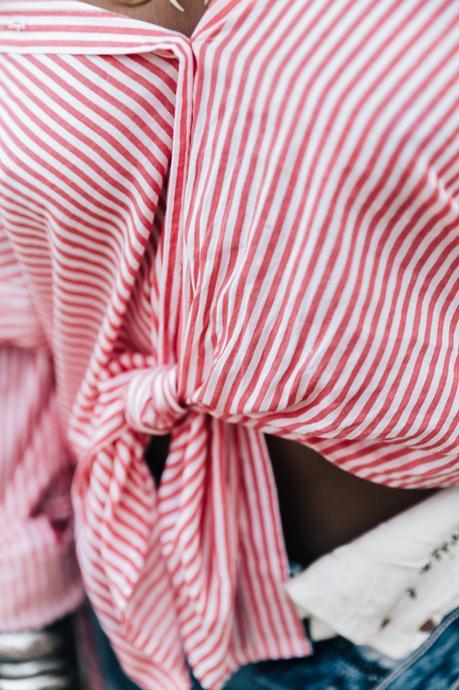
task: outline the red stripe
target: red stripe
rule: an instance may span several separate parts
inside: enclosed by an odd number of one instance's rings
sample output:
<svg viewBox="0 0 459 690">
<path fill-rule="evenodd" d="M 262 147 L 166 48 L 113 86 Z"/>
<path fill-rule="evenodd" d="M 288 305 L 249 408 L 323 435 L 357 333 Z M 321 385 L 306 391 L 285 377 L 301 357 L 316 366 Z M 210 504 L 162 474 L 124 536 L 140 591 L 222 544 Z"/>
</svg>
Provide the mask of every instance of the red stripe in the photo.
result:
<svg viewBox="0 0 459 690">
<path fill-rule="evenodd" d="M 10 374 L 0 391 L 8 433 L 0 434 L 0 516 L 22 518 L 5 540 L 17 535 L 17 549 L 0 549 L 0 576 L 13 596 L 0 604 L 0 622 L 10 627 L 50 618 L 82 596 L 70 545 L 59 551 L 46 530 L 56 505 L 67 511 L 62 483 L 55 484 L 54 508 L 39 502 L 59 473 L 69 476 L 74 457 L 79 467 L 73 490 L 80 563 L 88 593 L 127 673 L 144 688 L 183 690 L 189 686 L 186 658 L 202 685 L 217 690 L 238 666 L 258 659 L 297 656 L 310 652 L 301 623 L 284 590 L 286 559 L 274 484 L 263 432 L 275 433 L 312 446 L 335 464 L 364 478 L 396 486 L 439 486 L 457 482 L 457 450 L 459 441 L 458 298 L 459 251 L 457 110 L 459 106 L 457 15 L 451 2 L 296 1 L 214 0 L 191 38 L 71 0 L 43 0 L 38 11 L 23 0 L 2 0 L 0 14 L 0 274 L 10 289 L 0 291 L 1 360 Z M 143 457 L 149 434 L 170 430 L 173 438 L 158 492 Z M 36 591 L 19 553 L 37 560 L 46 551 L 50 587 Z M 129 387 L 132 376 L 151 366 L 152 389 Z M 30 604 L 22 620 L 18 608 L 24 589 Z M 31 515 L 46 516 L 34 533 Z"/>
</svg>

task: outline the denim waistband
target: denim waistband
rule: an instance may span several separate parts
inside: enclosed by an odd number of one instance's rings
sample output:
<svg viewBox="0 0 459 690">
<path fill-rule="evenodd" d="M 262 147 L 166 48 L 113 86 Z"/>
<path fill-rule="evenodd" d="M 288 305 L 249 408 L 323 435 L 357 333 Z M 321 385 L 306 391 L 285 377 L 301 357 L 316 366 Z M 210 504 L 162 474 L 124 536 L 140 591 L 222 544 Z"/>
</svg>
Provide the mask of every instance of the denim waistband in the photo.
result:
<svg viewBox="0 0 459 690">
<path fill-rule="evenodd" d="M 393 671 L 388 674 L 374 690 L 437 690 L 459 690 L 459 607 L 448 614 L 432 632 L 427 640 L 416 650 L 405 659 L 401 661 Z"/>
<path fill-rule="evenodd" d="M 276 661 L 266 661 L 248 665 L 236 673 L 227 684 L 224 690 L 459 690 L 459 606 L 442 620 L 422 645 L 402 661 L 393 661 L 379 654 L 373 653 L 370 648 L 356 645 L 341 637 L 337 636 L 314 644 L 314 653 L 310 656 L 299 659 Z M 137 690 L 137 686 L 131 683 L 122 672 L 103 634 L 98 628 L 99 652 L 106 690 Z M 192 690 L 204 690 L 195 680 Z"/>
</svg>

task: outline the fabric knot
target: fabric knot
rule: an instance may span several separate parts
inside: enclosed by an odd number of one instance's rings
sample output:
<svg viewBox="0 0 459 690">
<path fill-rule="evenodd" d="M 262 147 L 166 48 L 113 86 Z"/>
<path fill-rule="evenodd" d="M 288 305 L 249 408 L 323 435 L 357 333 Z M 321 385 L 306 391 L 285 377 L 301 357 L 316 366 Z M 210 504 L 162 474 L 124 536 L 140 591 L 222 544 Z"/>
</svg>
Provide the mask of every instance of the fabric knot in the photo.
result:
<svg viewBox="0 0 459 690">
<path fill-rule="evenodd" d="M 186 408 L 180 403 L 177 393 L 177 370 L 176 365 L 160 365 L 135 371 L 126 389 L 125 402 L 125 412 L 126 420 L 130 427 L 139 432 L 154 435 L 160 435 L 169 433 L 177 422 L 186 412 Z"/>
</svg>

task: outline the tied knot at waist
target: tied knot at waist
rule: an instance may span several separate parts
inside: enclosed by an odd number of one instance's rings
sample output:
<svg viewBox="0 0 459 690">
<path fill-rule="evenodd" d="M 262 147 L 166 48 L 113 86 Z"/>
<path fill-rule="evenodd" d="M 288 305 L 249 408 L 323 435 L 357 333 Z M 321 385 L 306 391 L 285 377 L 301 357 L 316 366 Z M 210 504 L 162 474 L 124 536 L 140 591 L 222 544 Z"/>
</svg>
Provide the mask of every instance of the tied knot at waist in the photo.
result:
<svg viewBox="0 0 459 690">
<path fill-rule="evenodd" d="M 158 519 L 157 497 L 153 478 L 144 459 L 145 439 L 138 435 L 162 435 L 170 433 L 177 423 L 187 412 L 187 408 L 180 402 L 177 389 L 177 366 L 173 363 L 159 363 L 151 356 L 136 352 L 124 352 L 109 359 L 98 372 L 94 388 L 95 398 L 92 431 L 88 447 L 77 468 L 74 486 L 75 503 L 78 520 L 87 526 L 79 535 L 77 546 L 81 563 L 97 564 L 98 574 L 105 584 L 107 597 L 111 600 L 113 610 L 126 638 L 133 641 L 137 634 L 141 635 L 130 615 L 141 579 L 150 575 L 148 564 L 152 558 L 156 565 L 154 572 L 163 567 L 162 580 L 167 581 L 166 567 L 161 565 L 162 547 L 155 523 Z M 172 612 L 175 605 L 171 594 L 169 607 Z M 98 544 L 97 553 L 93 551 L 92 539 Z"/>
<path fill-rule="evenodd" d="M 145 368 L 132 372 L 124 394 L 125 410 L 125 418 L 130 427 L 139 432 L 156 435 L 166 434 L 170 432 L 178 420 L 185 415 L 186 409 L 179 400 L 177 394 L 177 365 L 159 365 L 149 368 Z"/>
<path fill-rule="evenodd" d="M 151 357 L 137 353 L 125 353 L 111 360 L 103 371 L 97 384 L 98 396 L 94 412 L 95 424 L 93 431 L 91 450 L 94 451 L 116 439 L 127 428 L 140 433 L 152 435 L 162 435 L 170 433 L 175 425 L 187 412 L 187 408 L 179 398 L 177 390 L 177 366 L 173 364 L 157 364 Z"/>
<path fill-rule="evenodd" d="M 127 353 L 108 361 L 97 378 L 97 398 L 93 438 L 97 437 L 84 462 L 77 467 L 74 492 L 78 526 L 77 547 L 87 590 L 122 658 L 134 659 L 145 687 L 175 689 L 187 687 L 189 676 L 184 652 L 205 687 L 220 687 L 241 656 L 248 661 L 253 657 L 252 639 L 259 634 L 268 641 L 259 655 L 291 656 L 293 650 L 303 655 L 309 652 L 301 624 L 284 588 L 285 562 L 280 539 L 281 530 L 267 452 L 256 431 L 225 423 L 180 400 L 176 365 L 156 363 L 153 358 Z M 175 427 L 161 483 L 157 487 L 144 456 L 144 434 L 165 434 Z M 255 613 L 275 603 L 272 616 L 242 619 L 241 611 L 250 610 L 253 596 Z M 252 495 L 257 484 L 263 486 L 264 506 Z M 245 531 L 252 518 L 256 527 L 255 533 Z M 222 515 L 229 526 L 222 529 Z M 209 638 L 214 646 L 209 657 Z M 186 423 L 176 423 L 186 414 Z"/>
</svg>

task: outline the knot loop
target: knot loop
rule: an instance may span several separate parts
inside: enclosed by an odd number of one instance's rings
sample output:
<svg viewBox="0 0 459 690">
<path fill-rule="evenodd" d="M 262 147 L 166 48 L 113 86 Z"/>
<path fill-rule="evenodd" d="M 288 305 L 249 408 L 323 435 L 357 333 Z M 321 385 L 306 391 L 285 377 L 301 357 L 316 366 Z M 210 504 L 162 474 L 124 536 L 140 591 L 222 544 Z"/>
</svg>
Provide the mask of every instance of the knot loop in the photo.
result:
<svg viewBox="0 0 459 690">
<path fill-rule="evenodd" d="M 180 403 L 177 393 L 177 366 L 173 365 L 160 365 L 139 369 L 132 372 L 125 394 L 125 415 L 127 423 L 136 431 L 153 435 L 161 435 L 169 433 L 177 422 L 186 412 L 186 408 Z"/>
</svg>

